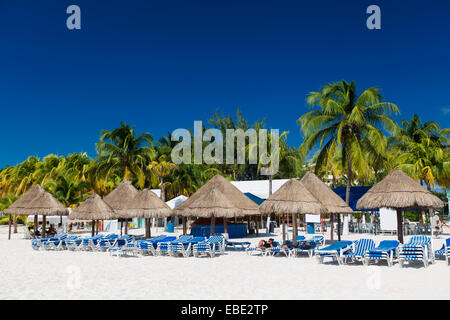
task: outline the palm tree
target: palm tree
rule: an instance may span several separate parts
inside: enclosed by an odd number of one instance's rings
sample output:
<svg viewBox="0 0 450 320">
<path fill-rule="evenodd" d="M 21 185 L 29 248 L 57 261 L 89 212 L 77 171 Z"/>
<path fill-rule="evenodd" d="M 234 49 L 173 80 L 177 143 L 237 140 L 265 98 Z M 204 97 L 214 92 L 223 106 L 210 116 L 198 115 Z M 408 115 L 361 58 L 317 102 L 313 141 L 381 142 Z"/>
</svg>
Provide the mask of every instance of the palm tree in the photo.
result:
<svg viewBox="0 0 450 320">
<path fill-rule="evenodd" d="M 159 180 L 161 191 L 161 199 L 165 202 L 166 197 L 165 190 L 165 185 L 164 178 L 170 175 L 177 167 L 177 165 L 173 163 L 166 160 L 168 156 L 164 155 L 163 155 L 158 158 L 158 161 L 153 161 L 149 164 L 148 169 L 150 169 L 154 176 L 158 178 Z"/>
<path fill-rule="evenodd" d="M 396 132 L 397 126 L 394 120 L 387 115 L 399 113 L 399 109 L 394 103 L 382 102 L 382 97 L 378 88 L 367 88 L 359 97 L 357 96 L 356 85 L 354 81 L 349 83 L 343 80 L 339 82 L 326 85 L 318 92 L 311 92 L 306 100 L 310 106 L 319 108 L 307 113 L 297 120 L 306 138 L 299 149 L 306 155 L 317 146 L 320 150 L 316 161 L 316 171 L 326 164 L 338 147 L 342 147 L 342 163 L 347 175 L 347 185 L 346 202 L 348 203 L 350 189 L 353 173 L 364 174 L 367 169 L 366 152 L 380 153 L 385 151 L 383 128 L 389 132 Z"/>
<path fill-rule="evenodd" d="M 316 173 L 331 159 L 336 149 L 340 147 L 342 151 L 342 165 L 346 174 L 347 183 L 346 196 L 346 202 L 349 203 L 351 183 L 355 172 L 360 176 L 367 175 L 369 171 L 367 153 L 384 153 L 385 147 L 383 129 L 390 133 L 396 132 L 397 126 L 394 120 L 388 116 L 393 113 L 399 113 L 399 109 L 394 103 L 382 102 L 383 99 L 378 88 L 368 88 L 358 96 L 355 82 L 340 81 L 323 86 L 319 92 L 311 92 L 307 98 L 307 103 L 314 109 L 299 118 L 298 122 L 305 137 L 304 141 L 299 148 L 305 156 L 318 146 L 319 150 L 315 166 Z"/>
<path fill-rule="evenodd" d="M 144 169 L 146 165 L 156 154 L 152 146 L 153 137 L 147 132 L 135 137 L 135 129 L 121 122 L 121 126 L 111 131 L 103 130 L 100 136 L 100 141 L 96 145 L 97 153 L 100 155 L 98 160 L 102 163 L 101 168 L 106 170 L 106 176 L 119 170 L 122 174 L 123 179 L 129 179 L 132 177 L 136 178 L 139 186 L 143 189 L 145 182 L 145 178 Z"/>
<path fill-rule="evenodd" d="M 389 138 L 392 147 L 400 154 L 397 160 L 399 167 L 421 183 L 425 183 L 429 191 L 434 186 L 436 180 L 441 186 L 446 187 L 450 185 L 450 167 L 449 142 L 450 128 L 441 129 L 439 123 L 432 121 L 428 121 L 423 124 L 419 116 L 415 113 L 409 122 L 408 120 L 402 120 L 402 126 L 397 135 Z"/>
</svg>

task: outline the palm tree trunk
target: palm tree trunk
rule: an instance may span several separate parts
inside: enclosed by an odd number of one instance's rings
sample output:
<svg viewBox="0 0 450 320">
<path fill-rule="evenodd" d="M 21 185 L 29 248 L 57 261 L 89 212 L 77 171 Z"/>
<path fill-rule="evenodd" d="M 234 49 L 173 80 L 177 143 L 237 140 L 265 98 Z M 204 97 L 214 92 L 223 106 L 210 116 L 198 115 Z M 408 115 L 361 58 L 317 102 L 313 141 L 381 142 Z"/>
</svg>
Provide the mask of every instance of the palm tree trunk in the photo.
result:
<svg viewBox="0 0 450 320">
<path fill-rule="evenodd" d="M 347 177 L 346 196 L 346 201 L 347 205 L 349 205 L 350 197 L 351 184 L 352 176 L 352 166 L 351 159 L 350 148 L 347 148 Z M 338 231 L 337 229 L 338 234 L 338 238 L 339 242 L 341 240 L 340 225 L 340 216 L 338 213 Z"/>
<path fill-rule="evenodd" d="M 272 175 L 269 175 L 269 196 L 272 195 Z"/>
<path fill-rule="evenodd" d="M 160 177 L 161 191 L 161 198 L 164 203 L 166 198 L 165 194 L 164 181 L 162 176 Z"/>
</svg>

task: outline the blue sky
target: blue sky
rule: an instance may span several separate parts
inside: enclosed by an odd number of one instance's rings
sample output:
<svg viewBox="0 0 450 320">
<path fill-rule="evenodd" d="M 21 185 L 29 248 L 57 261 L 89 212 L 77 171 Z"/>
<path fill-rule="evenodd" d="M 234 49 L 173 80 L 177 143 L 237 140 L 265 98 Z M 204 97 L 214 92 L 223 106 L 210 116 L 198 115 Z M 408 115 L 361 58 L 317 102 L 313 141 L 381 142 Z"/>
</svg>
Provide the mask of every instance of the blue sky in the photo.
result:
<svg viewBox="0 0 450 320">
<path fill-rule="evenodd" d="M 372 86 L 380 87 L 386 100 L 398 104 L 402 113 L 396 120 L 409 118 L 416 112 L 425 120 L 436 120 L 444 127 L 450 126 L 450 2 L 437 0 L 427 1 L 301 1 L 231 0 L 227 1 L 181 0 L 137 0 L 117 1 L 95 0 L 42 0 L 38 1 L 2 0 L 0 4 L 0 94 L 2 151 L 0 159 L 0 166 L 13 165 L 26 159 L 29 155 L 66 154 L 73 152 L 86 152 L 91 156 L 96 156 L 94 145 L 102 129 L 112 129 L 118 126 L 121 120 L 134 126 L 138 132 L 149 131 L 156 139 L 174 129 L 192 127 L 194 120 L 207 120 L 216 109 L 234 114 L 238 106 L 250 121 L 267 118 L 268 127 L 291 131 L 287 142 L 294 147 L 303 141 L 295 120 L 308 110 L 304 102 L 307 93 L 327 83 L 343 79 L 356 81 L 360 90 Z M 366 8 L 373 3 L 381 6 L 382 30 L 371 31 L 366 28 Z M 80 5 L 82 15 L 82 29 L 74 31 L 66 29 L 66 8 L 72 4 Z"/>
</svg>

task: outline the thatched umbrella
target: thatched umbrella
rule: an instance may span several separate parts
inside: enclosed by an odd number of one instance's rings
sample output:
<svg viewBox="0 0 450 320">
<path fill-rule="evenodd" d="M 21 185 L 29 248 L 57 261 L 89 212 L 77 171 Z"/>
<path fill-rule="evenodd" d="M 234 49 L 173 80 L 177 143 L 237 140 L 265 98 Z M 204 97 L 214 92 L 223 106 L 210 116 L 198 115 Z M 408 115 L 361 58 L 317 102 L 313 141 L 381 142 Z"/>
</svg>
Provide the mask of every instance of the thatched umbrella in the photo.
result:
<svg viewBox="0 0 450 320">
<path fill-rule="evenodd" d="M 444 206 L 443 202 L 429 191 L 424 188 L 417 182 L 401 170 L 395 170 L 367 191 L 357 202 L 357 209 L 377 209 L 382 207 L 393 208 L 397 209 L 398 240 L 403 244 L 403 224 L 402 209 L 421 207 L 425 209 L 440 208 Z"/>
<path fill-rule="evenodd" d="M 234 204 L 216 187 L 209 190 L 187 206 L 185 206 L 179 211 L 180 206 L 174 209 L 184 216 L 195 216 L 207 218 L 211 218 L 211 225 L 210 234 L 214 236 L 215 221 L 215 217 L 231 218 L 240 215 L 241 210 L 234 205 Z"/>
<path fill-rule="evenodd" d="M 353 214 L 354 212 L 344 200 L 340 197 L 328 186 L 322 181 L 312 172 L 307 172 L 304 176 L 300 181 L 321 203 L 331 215 L 331 242 L 333 242 L 333 234 L 334 214 L 338 214 L 338 238 L 340 241 L 340 219 L 339 214 Z"/>
<path fill-rule="evenodd" d="M 236 216 L 247 216 L 260 214 L 259 211 L 258 205 L 246 196 L 238 189 L 221 175 L 216 175 L 211 179 L 184 202 L 179 206 L 174 209 L 174 212 L 183 216 L 197 216 L 196 213 L 189 210 L 184 210 L 185 208 L 189 208 L 192 204 L 198 201 L 201 197 L 213 189 L 217 189 L 240 211 L 236 212 Z M 224 230 L 227 234 L 227 228 L 226 219 L 224 219 Z M 224 217 L 228 217 L 227 216 L 224 212 Z"/>
<path fill-rule="evenodd" d="M 23 209 L 25 209 L 31 201 L 41 193 L 45 191 L 40 185 L 36 185 L 30 189 L 20 198 L 13 203 L 9 208 L 5 210 L 5 214 L 9 214 L 11 218 L 11 214 L 23 215 L 27 215 L 28 214 L 24 214 Z M 36 234 L 38 223 L 38 216 L 34 214 L 34 231 Z"/>
<path fill-rule="evenodd" d="M 293 240 L 296 244 L 297 230 L 297 214 L 319 214 L 327 212 L 323 205 L 320 203 L 302 183 L 295 179 L 291 179 L 287 182 L 260 205 L 260 212 L 266 214 L 276 213 L 293 214 Z M 285 232 L 285 228 L 283 228 L 283 241 L 286 237 Z"/>
<path fill-rule="evenodd" d="M 73 210 L 71 214 L 69 215 L 69 219 L 76 220 L 92 220 L 92 237 L 95 233 L 95 228 L 94 228 L 96 220 L 110 220 L 116 218 L 116 214 L 112 208 L 105 202 L 102 199 L 99 195 L 94 194 L 89 197 L 81 204 Z"/>
<path fill-rule="evenodd" d="M 145 218 L 146 222 L 146 237 L 148 238 L 151 236 L 150 225 L 151 218 L 156 217 L 168 217 L 172 215 L 172 209 L 164 202 L 154 193 L 148 189 L 144 189 L 136 195 L 132 202 L 129 210 L 133 212 L 135 217 Z"/>
<path fill-rule="evenodd" d="M 43 228 L 42 237 L 45 237 L 45 232 L 46 216 L 53 215 L 68 215 L 68 210 L 55 198 L 48 192 L 43 189 L 39 186 L 35 186 L 33 192 L 31 188 L 29 193 L 25 199 L 21 200 L 25 197 L 25 196 L 15 202 L 22 200 L 20 203 L 15 206 L 16 202 L 8 208 L 5 212 L 9 214 L 28 215 L 34 214 L 35 215 L 43 215 Z"/>
<path fill-rule="evenodd" d="M 116 219 L 125 219 L 125 235 L 128 231 L 128 219 L 135 217 L 134 212 L 130 209 L 133 201 L 136 196 L 139 192 L 128 180 L 123 180 L 114 190 L 104 197 L 104 201 L 113 208 L 116 213 Z"/>
</svg>

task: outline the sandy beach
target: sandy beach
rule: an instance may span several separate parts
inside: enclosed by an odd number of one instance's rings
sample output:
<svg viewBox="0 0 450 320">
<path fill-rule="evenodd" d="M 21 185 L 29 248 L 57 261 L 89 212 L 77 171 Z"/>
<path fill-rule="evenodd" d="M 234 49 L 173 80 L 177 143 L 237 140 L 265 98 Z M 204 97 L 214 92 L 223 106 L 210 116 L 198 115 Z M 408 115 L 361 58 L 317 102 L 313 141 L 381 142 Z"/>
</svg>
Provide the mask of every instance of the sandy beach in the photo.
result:
<svg viewBox="0 0 450 320">
<path fill-rule="evenodd" d="M 113 257 L 104 252 L 38 251 L 32 250 L 29 240 L 24 240 L 21 233 L 14 235 L 11 241 L 7 241 L 7 227 L 1 226 L 0 231 L 0 250 L 2 258 L 0 262 L 0 269 L 4 271 L 1 283 L 0 299 L 268 299 L 450 299 L 450 267 L 443 261 L 438 261 L 427 268 L 417 265 L 401 268 L 396 264 L 390 268 L 383 264 L 367 267 L 360 265 L 348 265 L 340 266 L 334 263 L 318 264 L 316 260 L 305 257 L 297 258 L 248 256 L 242 252 L 227 251 L 225 255 L 210 258 L 138 257 Z M 344 238 L 349 240 L 363 237 L 362 235 L 352 234 Z M 444 237 L 435 241 L 435 247 L 440 247 Z M 388 236 L 377 236 L 376 240 L 392 238 Z M 250 238 L 251 243 L 256 243 L 260 238 Z M 143 230 L 131 230 L 138 235 Z"/>
</svg>

